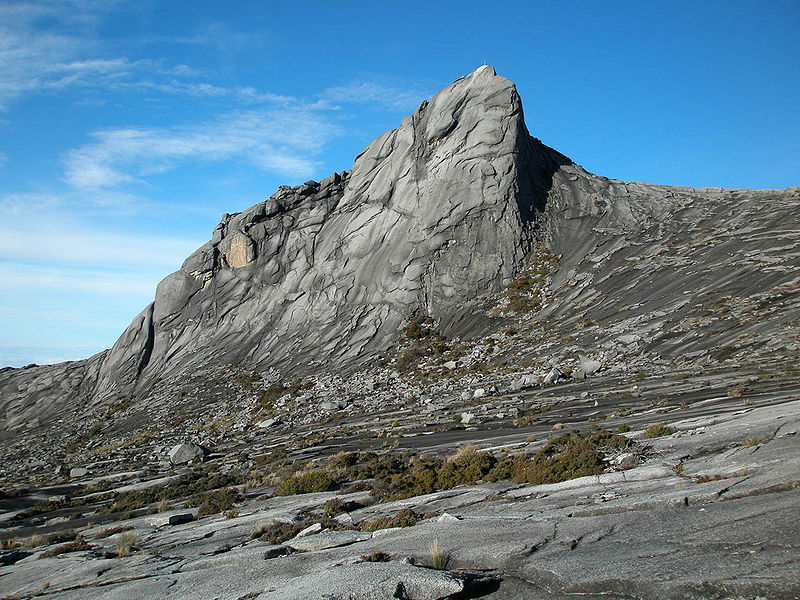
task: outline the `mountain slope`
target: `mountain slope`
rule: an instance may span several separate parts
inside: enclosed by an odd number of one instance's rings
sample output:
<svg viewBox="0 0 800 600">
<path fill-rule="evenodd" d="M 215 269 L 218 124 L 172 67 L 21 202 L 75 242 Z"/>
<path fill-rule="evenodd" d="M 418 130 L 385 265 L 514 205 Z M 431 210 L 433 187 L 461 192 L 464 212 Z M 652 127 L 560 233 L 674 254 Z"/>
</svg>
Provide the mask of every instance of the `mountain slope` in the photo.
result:
<svg viewBox="0 0 800 600">
<path fill-rule="evenodd" d="M 602 360 L 614 361 L 620 334 L 638 338 L 623 350 L 647 351 L 653 360 L 672 360 L 696 350 L 701 361 L 717 350 L 727 359 L 742 347 L 797 350 L 797 251 L 798 191 L 705 190 L 616 181 L 592 175 L 528 134 L 514 84 L 483 66 L 435 95 L 397 128 L 377 138 L 357 157 L 351 170 L 294 188 L 281 187 L 271 198 L 243 212 L 224 216 L 209 242 L 190 255 L 180 270 L 159 283 L 154 302 L 136 317 L 112 348 L 85 361 L 24 369 L 6 369 L 0 375 L 1 429 L 14 436 L 67 417 L 82 421 L 85 408 L 135 398 L 144 408 L 155 387 L 218 364 L 265 374 L 272 380 L 315 372 L 359 369 L 375 357 L 391 358 L 403 328 L 413 315 L 429 315 L 444 338 L 475 339 L 522 319 L 533 331 L 527 338 L 516 338 L 510 360 L 564 362 L 580 352 L 607 351 Z M 530 289 L 518 289 L 541 255 L 531 252 L 536 243 L 558 267 Z M 526 314 L 504 308 L 510 287 L 529 300 Z"/>
</svg>

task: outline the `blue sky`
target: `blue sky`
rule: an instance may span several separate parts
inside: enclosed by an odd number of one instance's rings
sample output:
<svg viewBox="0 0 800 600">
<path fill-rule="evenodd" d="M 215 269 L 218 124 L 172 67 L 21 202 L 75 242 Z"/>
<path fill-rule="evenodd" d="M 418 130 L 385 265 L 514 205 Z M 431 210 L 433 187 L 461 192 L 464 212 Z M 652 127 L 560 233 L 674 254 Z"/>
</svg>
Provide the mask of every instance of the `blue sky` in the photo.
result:
<svg viewBox="0 0 800 600">
<path fill-rule="evenodd" d="M 36 1 L 0 0 L 0 358 L 0 364 L 19 365 L 85 357 L 111 345 L 131 319 L 151 300 L 156 283 L 206 240 L 222 213 L 239 211 L 268 197 L 279 184 L 296 184 L 348 168 L 359 151 L 376 136 L 394 126 L 424 98 L 486 61 L 518 85 L 530 132 L 593 172 L 615 178 L 692 186 L 783 187 L 800 185 L 800 4 L 796 2 L 474 2 L 468 1 L 338 2 Z"/>
</svg>

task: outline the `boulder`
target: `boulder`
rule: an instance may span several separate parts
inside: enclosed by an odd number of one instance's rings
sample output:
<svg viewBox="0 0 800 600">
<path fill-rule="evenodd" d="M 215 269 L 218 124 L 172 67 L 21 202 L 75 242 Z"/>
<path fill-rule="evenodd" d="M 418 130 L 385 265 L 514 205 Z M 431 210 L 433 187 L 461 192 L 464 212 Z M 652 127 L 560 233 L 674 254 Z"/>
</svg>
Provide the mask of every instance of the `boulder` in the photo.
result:
<svg viewBox="0 0 800 600">
<path fill-rule="evenodd" d="M 543 383 L 549 385 L 557 382 L 564 374 L 556 367 L 554 367 L 546 374 L 543 380 Z"/>
<path fill-rule="evenodd" d="M 168 519 L 167 524 L 171 526 L 178 525 L 190 522 L 194 520 L 194 515 L 191 513 L 180 513 L 182 514 L 171 515 Z"/>
<path fill-rule="evenodd" d="M 445 512 L 435 520 L 439 523 L 444 523 L 457 522 L 462 520 L 461 518 L 446 512 Z"/>
<path fill-rule="evenodd" d="M 539 377 L 535 375 L 528 374 L 524 374 L 511 382 L 510 387 L 511 391 L 519 391 L 531 387 L 539 383 Z"/>
<path fill-rule="evenodd" d="M 70 478 L 78 478 L 83 477 L 89 474 L 89 470 L 83 467 L 76 467 L 71 469 L 69 474 Z"/>
<path fill-rule="evenodd" d="M 629 453 L 629 452 L 618 455 L 611 459 L 610 463 L 614 466 L 620 469 L 628 469 L 632 468 L 637 465 L 637 461 L 636 457 L 633 453 Z"/>
<path fill-rule="evenodd" d="M 580 369 L 586 377 L 592 375 L 598 371 L 603 365 L 597 360 L 589 358 L 583 355 L 579 355 L 580 365 Z"/>
<path fill-rule="evenodd" d="M 287 555 L 291 553 L 292 549 L 285 545 L 277 545 L 267 548 L 264 552 L 263 557 L 265 560 L 272 559 Z"/>
<path fill-rule="evenodd" d="M 205 455 L 205 449 L 198 445 L 193 443 L 183 443 L 175 446 L 169 451 L 168 455 L 170 462 L 174 465 L 185 464 L 193 462 L 198 462 L 203 460 Z"/>
</svg>

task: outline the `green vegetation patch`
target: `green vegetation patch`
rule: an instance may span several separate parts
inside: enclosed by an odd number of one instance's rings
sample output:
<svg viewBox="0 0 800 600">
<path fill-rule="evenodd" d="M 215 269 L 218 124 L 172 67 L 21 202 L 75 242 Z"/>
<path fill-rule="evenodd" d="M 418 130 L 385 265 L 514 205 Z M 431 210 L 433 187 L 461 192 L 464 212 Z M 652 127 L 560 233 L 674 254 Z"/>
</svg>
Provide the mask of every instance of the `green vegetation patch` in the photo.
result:
<svg viewBox="0 0 800 600">
<path fill-rule="evenodd" d="M 496 476 L 514 481 L 535 484 L 556 483 L 579 477 L 601 474 L 605 469 L 604 450 L 618 450 L 626 447 L 631 443 L 628 439 L 605 430 L 595 430 L 585 433 L 572 432 L 550 439 L 545 446 L 531 456 L 519 455 L 511 457 L 498 466 Z"/>
<path fill-rule="evenodd" d="M 230 473 L 223 474 L 207 472 L 203 470 L 196 470 L 185 474 L 167 484 L 146 489 L 121 493 L 116 496 L 113 503 L 103 506 L 99 512 L 110 513 L 120 512 L 125 513 L 142 508 L 151 504 L 180 498 L 193 497 L 200 493 L 236 485 L 242 483 L 240 476 Z"/>
<path fill-rule="evenodd" d="M 450 341 L 439 333 L 435 326 L 434 320 L 429 316 L 422 313 L 411 318 L 403 330 L 403 338 L 401 342 L 401 351 L 395 363 L 396 368 L 402 371 L 411 371 L 425 358 L 436 356 L 442 356 L 454 349 Z"/>
<path fill-rule="evenodd" d="M 360 530 L 366 532 L 373 532 L 378 530 L 399 527 L 408 527 L 416 525 L 420 518 L 415 512 L 409 509 L 402 509 L 392 516 L 380 517 L 362 522 L 359 527 Z"/>
<path fill-rule="evenodd" d="M 625 437 L 600 428 L 584 432 L 570 432 L 550 439 L 544 447 L 531 454 L 508 454 L 499 458 L 488 452 L 481 452 L 474 446 L 462 447 L 456 455 L 445 459 L 412 453 L 379 455 L 371 452 L 339 453 L 313 470 L 287 477 L 279 484 L 277 494 L 286 495 L 325 491 L 343 487 L 348 483 L 366 480 L 372 495 L 383 501 L 391 501 L 427 494 L 461 485 L 506 480 L 536 484 L 559 482 L 578 477 L 603 473 L 606 466 L 604 459 L 607 452 L 628 447 L 632 442 Z M 324 505 L 323 511 L 329 516 L 353 510 L 335 499 Z"/>
<path fill-rule="evenodd" d="M 199 493 L 194 495 L 187 500 L 186 506 L 198 506 L 197 517 L 221 513 L 232 509 L 235 503 L 242 499 L 241 495 L 236 488 L 228 487 Z"/>
<path fill-rule="evenodd" d="M 653 438 L 660 437 L 673 434 L 677 431 L 676 429 L 665 425 L 666 424 L 654 424 L 649 426 L 644 430 L 644 434 L 646 438 Z"/>
<path fill-rule="evenodd" d="M 536 245 L 532 253 L 527 266 L 507 285 L 505 292 L 507 303 L 506 310 L 519 313 L 525 313 L 537 311 L 541 305 L 541 292 L 550 276 L 558 267 L 558 257 L 553 254 L 545 244 L 540 243 Z"/>
</svg>

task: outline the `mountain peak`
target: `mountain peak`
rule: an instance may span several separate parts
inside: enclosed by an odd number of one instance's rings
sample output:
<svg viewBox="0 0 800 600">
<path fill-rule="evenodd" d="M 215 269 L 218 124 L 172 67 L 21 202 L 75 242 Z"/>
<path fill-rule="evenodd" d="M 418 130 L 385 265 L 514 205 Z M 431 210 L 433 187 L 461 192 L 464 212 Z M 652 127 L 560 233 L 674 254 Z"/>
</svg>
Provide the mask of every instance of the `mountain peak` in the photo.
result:
<svg viewBox="0 0 800 600">
<path fill-rule="evenodd" d="M 481 294 L 499 290 L 515 275 L 531 246 L 530 232 L 561 156 L 530 138 L 524 125 L 521 102 L 513 84 L 485 64 L 437 93 L 396 128 L 376 138 L 355 160 L 352 170 L 294 188 L 281 187 L 268 201 L 222 220 L 210 241 L 186 260 L 182 268 L 159 284 L 154 303 L 135 320 L 106 357 L 100 376 L 103 393 L 136 385 L 165 373 L 218 362 L 303 371 L 316 365 L 351 365 L 392 345 L 407 319 L 420 312 L 444 320 L 456 314 L 455 307 Z"/>
<path fill-rule="evenodd" d="M 475 76 L 483 74 L 488 75 L 496 76 L 497 74 L 493 66 L 492 66 L 485 63 L 478 67 L 469 74 L 469 76 Z"/>
</svg>

